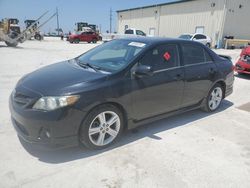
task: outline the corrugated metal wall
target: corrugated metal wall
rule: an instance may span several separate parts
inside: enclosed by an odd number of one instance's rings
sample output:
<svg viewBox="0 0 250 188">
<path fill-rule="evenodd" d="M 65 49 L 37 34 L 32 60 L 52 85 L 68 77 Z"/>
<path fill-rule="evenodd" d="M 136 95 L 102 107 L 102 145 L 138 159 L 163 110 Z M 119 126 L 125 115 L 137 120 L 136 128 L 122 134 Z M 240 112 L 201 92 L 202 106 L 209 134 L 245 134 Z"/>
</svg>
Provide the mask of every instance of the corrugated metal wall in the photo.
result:
<svg viewBox="0 0 250 188">
<path fill-rule="evenodd" d="M 215 45 L 218 38 L 222 35 L 221 31 L 222 31 L 223 16 L 223 12 L 224 4 L 225 0 L 198 0 L 194 1 L 180 3 L 167 5 L 156 7 L 145 8 L 127 11 L 121 12 L 118 13 L 118 32 L 124 32 L 125 26 L 131 27 L 143 30 L 145 33 L 150 34 L 150 30 L 155 30 L 155 36 L 173 37 L 177 37 L 181 34 L 186 33 L 195 33 L 196 27 L 204 27 L 204 33 L 210 36 L 213 40 Z M 212 4 L 215 3 L 215 6 Z"/>
<path fill-rule="evenodd" d="M 224 37 L 225 35 L 229 35 L 233 36 L 238 39 L 246 39 L 250 40 L 250 0 L 227 0 L 227 7 L 225 23 L 224 32 Z"/>
</svg>

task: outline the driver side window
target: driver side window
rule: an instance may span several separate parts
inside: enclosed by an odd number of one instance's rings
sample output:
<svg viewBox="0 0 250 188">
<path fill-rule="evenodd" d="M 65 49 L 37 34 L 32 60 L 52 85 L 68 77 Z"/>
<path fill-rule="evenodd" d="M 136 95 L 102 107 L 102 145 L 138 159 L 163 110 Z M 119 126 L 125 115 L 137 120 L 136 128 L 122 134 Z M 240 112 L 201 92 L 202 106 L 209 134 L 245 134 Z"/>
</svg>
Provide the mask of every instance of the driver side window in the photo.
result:
<svg viewBox="0 0 250 188">
<path fill-rule="evenodd" d="M 148 51 L 144 56 L 139 62 L 142 65 L 152 66 L 153 71 L 165 70 L 163 69 L 173 68 L 179 66 L 179 60 L 178 49 L 177 45 L 173 44 L 169 44 L 165 45 L 161 45 Z"/>
</svg>

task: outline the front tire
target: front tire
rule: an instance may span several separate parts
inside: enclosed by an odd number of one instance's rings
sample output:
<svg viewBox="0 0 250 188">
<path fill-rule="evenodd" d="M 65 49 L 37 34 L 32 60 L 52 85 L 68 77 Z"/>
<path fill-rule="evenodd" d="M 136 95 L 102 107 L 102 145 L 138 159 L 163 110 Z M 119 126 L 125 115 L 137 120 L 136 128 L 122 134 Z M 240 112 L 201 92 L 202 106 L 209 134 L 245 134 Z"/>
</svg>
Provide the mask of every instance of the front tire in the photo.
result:
<svg viewBox="0 0 250 188">
<path fill-rule="evenodd" d="M 203 110 L 207 112 L 212 112 L 217 110 L 221 104 L 222 99 L 223 101 L 224 91 L 221 85 L 220 84 L 216 84 L 210 91 L 207 97 L 206 97 L 204 105 Z"/>
<path fill-rule="evenodd" d="M 16 47 L 18 44 L 18 42 L 12 43 L 8 43 L 10 42 L 5 41 L 6 45 L 10 47 Z"/>
<path fill-rule="evenodd" d="M 121 135 L 123 131 L 124 125 L 124 120 L 123 115 L 120 110 L 116 107 L 108 104 L 109 105 L 103 105 L 96 108 L 91 111 L 87 116 L 82 125 L 80 129 L 79 137 L 80 143 L 91 149 L 103 149 L 110 146 L 111 145 L 120 138 Z"/>
<path fill-rule="evenodd" d="M 74 43 L 78 44 L 80 41 L 80 39 L 74 39 Z"/>
</svg>

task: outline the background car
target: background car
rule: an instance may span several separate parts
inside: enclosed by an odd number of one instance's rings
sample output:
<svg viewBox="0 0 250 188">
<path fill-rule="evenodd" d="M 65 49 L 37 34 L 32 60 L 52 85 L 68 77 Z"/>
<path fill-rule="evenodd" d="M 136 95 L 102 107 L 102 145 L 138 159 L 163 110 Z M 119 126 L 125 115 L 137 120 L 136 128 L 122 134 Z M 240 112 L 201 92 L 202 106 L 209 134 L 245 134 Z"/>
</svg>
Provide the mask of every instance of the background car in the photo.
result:
<svg viewBox="0 0 250 188">
<path fill-rule="evenodd" d="M 179 38 L 187 40 L 191 40 L 199 42 L 205 45 L 210 48 L 211 46 L 212 41 L 210 37 L 206 35 L 197 33 L 195 34 L 184 34 L 179 36 Z"/>
<path fill-rule="evenodd" d="M 95 43 L 100 40 L 101 40 L 101 38 L 98 33 L 90 31 L 86 32 L 82 32 L 77 34 L 73 34 L 69 35 L 68 40 L 71 43 L 78 43 L 82 41 L 82 42 Z"/>
<path fill-rule="evenodd" d="M 238 61 L 235 66 L 235 71 L 240 74 L 250 74 L 250 46 L 247 47 L 243 49 L 242 50 L 241 55 L 240 53 L 240 57 Z"/>
<path fill-rule="evenodd" d="M 105 33 L 107 34 L 103 33 L 102 35 L 103 39 L 103 42 L 107 42 L 115 39 L 119 39 L 129 37 L 143 37 L 147 36 L 146 33 L 145 33 L 141 30 L 139 30 L 135 28 L 128 28 L 130 29 L 126 29 L 124 33 Z"/>
</svg>

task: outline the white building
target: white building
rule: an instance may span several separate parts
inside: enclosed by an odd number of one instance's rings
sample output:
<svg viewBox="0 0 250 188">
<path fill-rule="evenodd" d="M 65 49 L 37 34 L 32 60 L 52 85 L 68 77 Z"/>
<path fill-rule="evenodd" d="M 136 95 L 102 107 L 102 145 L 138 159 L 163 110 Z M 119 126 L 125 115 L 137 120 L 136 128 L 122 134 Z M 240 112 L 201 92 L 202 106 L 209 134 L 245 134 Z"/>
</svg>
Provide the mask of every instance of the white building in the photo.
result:
<svg viewBox="0 0 250 188">
<path fill-rule="evenodd" d="M 213 41 L 213 45 L 220 44 L 225 36 L 233 36 L 237 39 L 250 39 L 250 0 L 180 0 L 178 1 L 155 5 L 117 11 L 118 19 L 118 32 L 122 33 L 127 28 L 134 28 L 139 29 L 150 35 L 166 37 L 177 37 L 184 33 L 197 33 L 195 32 L 203 33 L 211 37 Z"/>
</svg>

